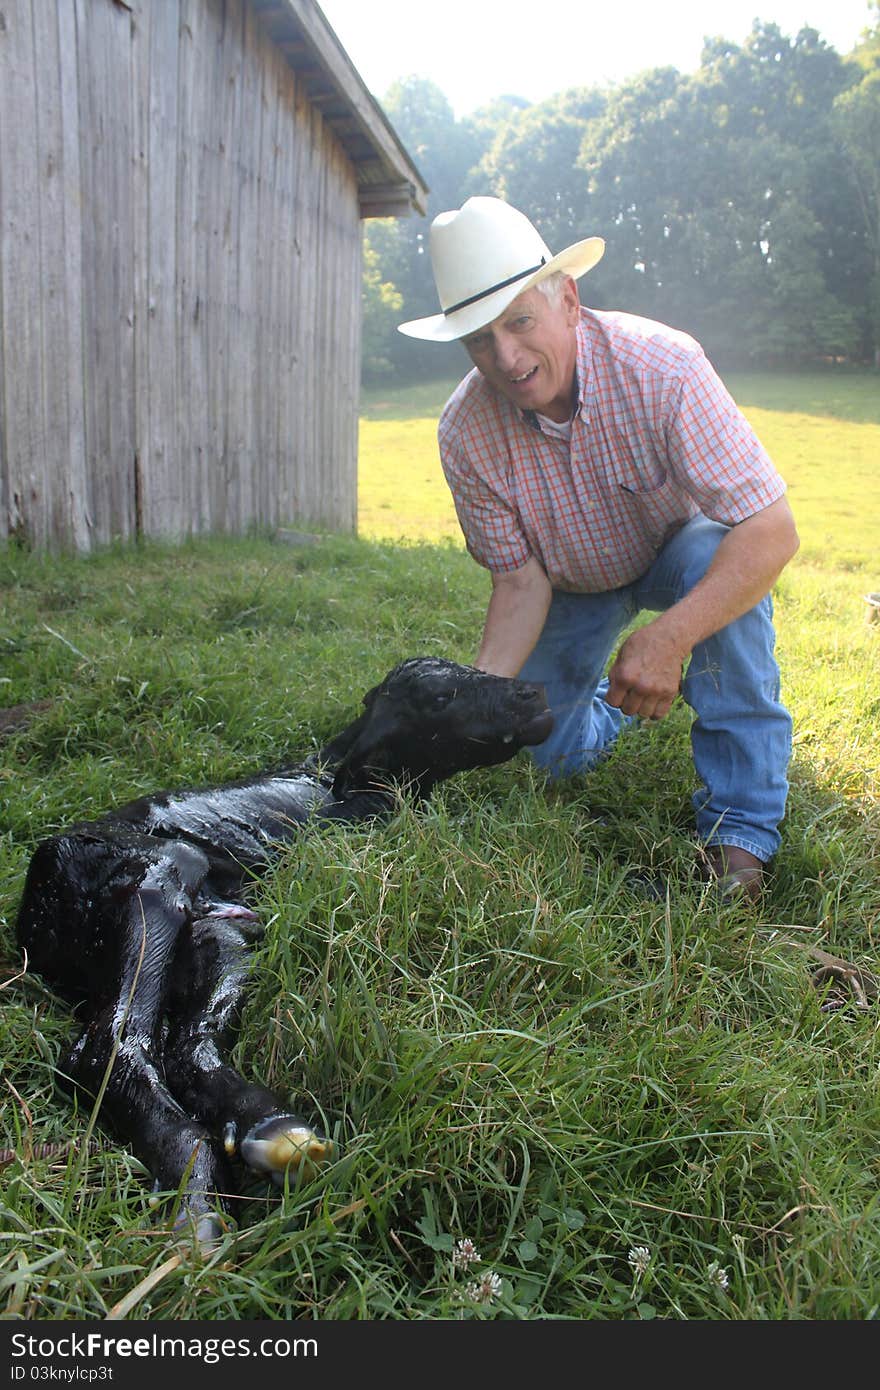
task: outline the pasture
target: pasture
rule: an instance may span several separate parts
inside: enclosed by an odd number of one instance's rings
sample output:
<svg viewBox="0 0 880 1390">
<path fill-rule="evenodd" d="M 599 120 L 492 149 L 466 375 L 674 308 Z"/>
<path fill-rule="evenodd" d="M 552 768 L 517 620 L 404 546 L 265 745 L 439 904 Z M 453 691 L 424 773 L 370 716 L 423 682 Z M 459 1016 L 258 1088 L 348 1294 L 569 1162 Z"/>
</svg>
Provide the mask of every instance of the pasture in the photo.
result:
<svg viewBox="0 0 880 1390">
<path fill-rule="evenodd" d="M 265 924 L 235 1061 L 319 1118 L 340 1146 L 340 1159 L 318 1178 L 280 1193 L 247 1179 L 241 1219 L 208 1257 L 172 1245 L 134 1157 L 105 1136 L 97 1116 L 57 1096 L 52 1068 L 73 1027 L 69 1012 L 23 964 L 14 942 L 14 917 L 28 856 L 41 835 L 151 789 L 230 778 L 309 753 L 353 716 L 363 692 L 403 657 L 425 652 L 469 661 L 479 636 L 489 582 L 463 551 L 436 457 L 434 429 L 445 386 L 365 396 L 361 427 L 361 536 L 292 547 L 266 538 L 109 550 L 89 560 L 0 552 L 0 707 L 40 704 L 0 741 L 0 1045 L 3 1167 L 0 1194 L 0 1319 L 870 1319 L 880 1312 L 878 1007 L 811 984 L 816 946 L 880 975 L 880 814 L 878 810 L 880 625 L 868 625 L 863 595 L 880 587 L 880 384 L 876 375 L 731 379 L 730 384 L 789 483 L 803 545 L 775 591 L 780 668 L 796 727 L 790 807 L 770 889 L 760 912 L 721 906 L 694 874 L 687 709 L 625 738 L 591 776 L 546 788 L 523 753 L 509 766 L 456 779 L 420 809 L 403 803 L 390 823 L 303 837 L 252 896 Z M 632 875 L 662 875 L 666 895 L 646 898 Z"/>
</svg>

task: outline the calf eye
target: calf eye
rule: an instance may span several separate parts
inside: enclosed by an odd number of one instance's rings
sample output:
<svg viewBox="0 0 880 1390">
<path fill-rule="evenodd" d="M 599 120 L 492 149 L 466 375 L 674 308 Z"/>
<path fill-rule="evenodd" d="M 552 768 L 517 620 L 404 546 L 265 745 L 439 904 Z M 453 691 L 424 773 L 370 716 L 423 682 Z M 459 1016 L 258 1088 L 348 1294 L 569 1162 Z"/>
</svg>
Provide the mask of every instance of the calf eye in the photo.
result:
<svg viewBox="0 0 880 1390">
<path fill-rule="evenodd" d="M 449 703 L 452 697 L 452 692 L 448 691 L 439 692 L 432 696 L 431 701 L 432 708 L 437 709 L 441 709 Z"/>
</svg>

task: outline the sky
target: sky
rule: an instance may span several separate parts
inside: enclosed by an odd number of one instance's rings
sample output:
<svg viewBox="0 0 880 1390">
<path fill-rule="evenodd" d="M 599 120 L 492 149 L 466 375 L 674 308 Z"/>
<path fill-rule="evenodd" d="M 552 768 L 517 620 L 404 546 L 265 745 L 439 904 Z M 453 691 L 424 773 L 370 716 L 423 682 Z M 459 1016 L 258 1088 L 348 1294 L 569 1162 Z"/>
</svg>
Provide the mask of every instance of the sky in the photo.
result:
<svg viewBox="0 0 880 1390">
<path fill-rule="evenodd" d="M 394 81 L 411 75 L 430 79 L 445 93 L 458 119 L 500 95 L 518 95 L 534 103 L 572 86 L 602 86 L 623 81 L 646 67 L 673 66 L 686 73 L 699 67 L 703 37 L 710 33 L 742 44 L 756 18 L 778 24 L 784 35 L 793 36 L 804 26 L 812 27 L 841 54 L 850 50 L 873 18 L 866 0 L 612 0 L 605 8 L 579 0 L 440 0 L 428 5 L 419 0 L 317 0 L 321 8 L 370 92 L 380 100 Z"/>
</svg>

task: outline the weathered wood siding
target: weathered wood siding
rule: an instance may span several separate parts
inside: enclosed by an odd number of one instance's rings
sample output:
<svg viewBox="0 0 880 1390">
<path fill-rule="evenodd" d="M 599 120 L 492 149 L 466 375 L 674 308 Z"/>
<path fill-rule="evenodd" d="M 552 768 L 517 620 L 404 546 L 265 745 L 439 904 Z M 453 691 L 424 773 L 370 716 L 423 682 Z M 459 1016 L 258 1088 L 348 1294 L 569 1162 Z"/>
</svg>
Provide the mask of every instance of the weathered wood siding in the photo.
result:
<svg viewBox="0 0 880 1390">
<path fill-rule="evenodd" d="M 4 0 L 0 9 L 0 540 L 15 534 L 37 547 L 90 549 L 118 538 L 242 531 L 292 522 L 355 529 L 361 230 L 355 172 L 343 149 L 244 0 Z"/>
</svg>

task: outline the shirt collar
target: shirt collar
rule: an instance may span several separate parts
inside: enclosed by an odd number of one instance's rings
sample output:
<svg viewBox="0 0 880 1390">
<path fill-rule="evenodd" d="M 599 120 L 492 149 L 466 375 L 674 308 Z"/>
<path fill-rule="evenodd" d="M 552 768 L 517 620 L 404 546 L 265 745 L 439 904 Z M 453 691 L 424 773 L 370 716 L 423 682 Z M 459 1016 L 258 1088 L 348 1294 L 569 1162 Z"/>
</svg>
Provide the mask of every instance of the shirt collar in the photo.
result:
<svg viewBox="0 0 880 1390">
<path fill-rule="evenodd" d="M 576 364 L 577 384 L 577 412 L 585 423 L 589 419 L 590 411 L 595 392 L 595 375 L 593 369 L 593 355 L 591 338 L 586 312 L 582 307 L 576 331 L 578 348 Z"/>
</svg>

